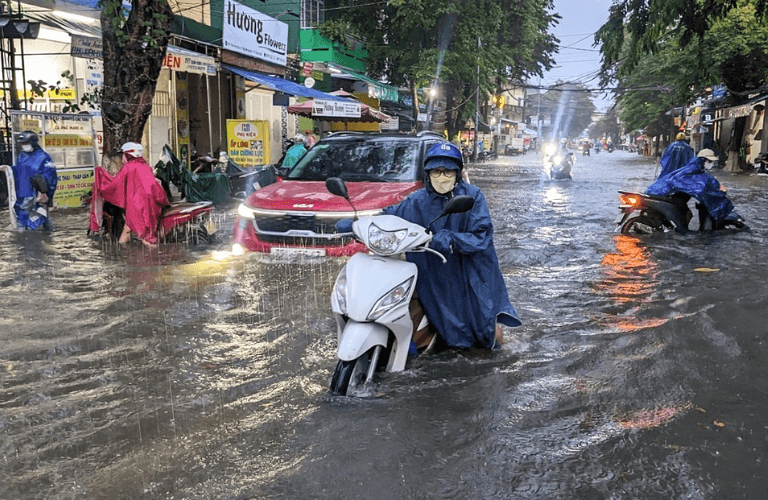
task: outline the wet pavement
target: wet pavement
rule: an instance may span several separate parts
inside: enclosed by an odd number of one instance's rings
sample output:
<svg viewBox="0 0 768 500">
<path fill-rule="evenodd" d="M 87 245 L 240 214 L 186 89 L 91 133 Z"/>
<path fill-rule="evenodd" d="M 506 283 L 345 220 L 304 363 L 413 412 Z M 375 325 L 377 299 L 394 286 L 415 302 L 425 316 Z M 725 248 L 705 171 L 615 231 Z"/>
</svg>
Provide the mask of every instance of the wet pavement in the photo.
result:
<svg viewBox="0 0 768 500">
<path fill-rule="evenodd" d="M 380 375 L 372 399 L 330 397 L 326 389 L 335 364 L 335 329 L 329 306 L 330 290 L 344 260 L 322 259 L 287 262 L 260 255 L 233 257 L 226 253 L 235 207 L 220 208 L 221 242 L 210 247 L 162 246 L 159 252 L 133 246 L 123 249 L 86 239 L 87 214 L 81 211 L 56 212 L 54 234 L 0 232 L 0 463 L 1 499 L 481 499 L 763 499 L 768 478 L 768 321 L 768 263 L 764 256 L 768 226 L 761 217 L 768 198 L 768 178 L 716 174 L 726 185 L 738 212 L 749 222 L 751 232 L 627 237 L 613 234 L 618 189 L 641 190 L 652 182 L 655 165 L 644 157 L 620 151 L 578 158 L 572 181 L 548 181 L 533 154 L 470 167 L 471 180 L 484 191 L 494 217 L 496 246 L 510 295 L 525 325 L 508 331 L 501 351 L 449 351 L 413 359 L 405 373 Z"/>
</svg>

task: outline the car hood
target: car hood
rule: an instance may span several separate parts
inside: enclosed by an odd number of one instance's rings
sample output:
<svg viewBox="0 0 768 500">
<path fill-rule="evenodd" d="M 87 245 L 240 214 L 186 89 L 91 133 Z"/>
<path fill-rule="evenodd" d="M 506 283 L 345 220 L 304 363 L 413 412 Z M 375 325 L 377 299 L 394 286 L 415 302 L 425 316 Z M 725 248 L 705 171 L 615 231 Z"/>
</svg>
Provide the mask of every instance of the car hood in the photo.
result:
<svg viewBox="0 0 768 500">
<path fill-rule="evenodd" d="M 284 181 L 269 185 L 251 194 L 245 203 L 249 208 L 285 211 L 338 212 L 347 212 L 352 209 L 346 200 L 327 191 L 324 182 L 304 181 Z M 380 209 L 400 202 L 411 193 L 423 187 L 421 182 L 348 182 L 347 187 L 352 202 L 358 211 L 365 210 Z"/>
</svg>

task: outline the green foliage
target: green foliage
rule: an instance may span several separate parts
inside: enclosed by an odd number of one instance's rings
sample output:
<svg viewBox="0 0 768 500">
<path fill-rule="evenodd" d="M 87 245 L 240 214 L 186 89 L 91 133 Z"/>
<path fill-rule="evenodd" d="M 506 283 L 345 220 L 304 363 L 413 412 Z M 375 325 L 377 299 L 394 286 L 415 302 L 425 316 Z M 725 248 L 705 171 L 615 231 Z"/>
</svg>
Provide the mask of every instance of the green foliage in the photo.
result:
<svg viewBox="0 0 768 500">
<path fill-rule="evenodd" d="M 548 32 L 560 17 L 547 11 L 553 8 L 552 0 L 391 0 L 385 5 L 367 0 L 339 0 L 345 8 L 341 16 L 319 27 L 325 36 L 337 40 L 349 33 L 364 39 L 370 57 L 369 74 L 387 79 L 392 84 L 417 89 L 429 86 L 438 81 L 455 96 L 466 116 L 474 112 L 474 100 L 466 100 L 473 93 L 479 67 L 483 97 L 493 93 L 508 80 L 541 74 L 555 64 L 552 58 L 558 40 Z M 478 48 L 478 36 L 483 43 Z"/>
<path fill-rule="evenodd" d="M 622 120 L 628 129 L 643 129 L 650 132 L 669 129 L 669 118 L 664 115 L 672 106 L 680 106 L 692 100 L 711 86 L 723 84 L 730 90 L 732 101 L 737 103 L 750 92 L 765 86 L 768 81 L 768 27 L 761 17 L 762 0 L 727 0 L 714 5 L 707 1 L 695 2 L 698 7 L 678 12 L 680 17 L 693 19 L 697 22 L 685 28 L 675 25 L 662 32 L 662 19 L 670 19 L 670 14 L 655 4 L 656 11 L 647 6 L 646 13 L 649 20 L 642 32 L 640 8 L 627 11 L 624 25 L 615 18 L 628 3 L 622 1 L 613 5 L 611 19 L 601 28 L 596 38 L 603 41 L 603 82 L 612 81 L 617 82 L 616 96 Z M 678 2 L 665 3 L 666 9 L 674 9 Z"/>
</svg>

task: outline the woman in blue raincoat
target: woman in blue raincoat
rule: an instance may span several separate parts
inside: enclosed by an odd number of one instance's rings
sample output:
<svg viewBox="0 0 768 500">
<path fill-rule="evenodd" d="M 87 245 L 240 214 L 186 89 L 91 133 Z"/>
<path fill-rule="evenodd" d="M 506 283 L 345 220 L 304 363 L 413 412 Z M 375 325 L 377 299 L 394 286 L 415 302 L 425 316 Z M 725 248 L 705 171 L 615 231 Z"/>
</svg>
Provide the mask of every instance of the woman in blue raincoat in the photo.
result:
<svg viewBox="0 0 768 500">
<path fill-rule="evenodd" d="M 399 204 L 385 209 L 385 213 L 395 215 L 428 228 L 434 235 L 429 246 L 443 254 L 448 261 L 445 265 L 438 256 L 428 253 L 407 253 L 407 259 L 417 265 L 419 274 L 416 289 L 426 316 L 448 346 L 497 348 L 502 342 L 500 323 L 510 327 L 517 327 L 522 323 L 510 302 L 493 243 L 493 227 L 487 203 L 479 188 L 462 180 L 463 164 L 461 150 L 447 142 L 434 145 L 429 149 L 425 161 L 425 188 L 413 193 Z M 456 195 L 468 195 L 474 197 L 475 203 L 471 211 L 440 218 L 428 227 L 433 220 L 439 216 L 448 200 Z"/>
<path fill-rule="evenodd" d="M 9 192 L 12 183 L 15 188 L 14 192 L 9 194 L 12 200 L 15 196 L 12 216 L 18 229 L 36 230 L 41 227 L 50 231 L 52 227 L 48 212 L 53 200 L 57 185 L 58 179 L 55 165 L 50 157 L 40 146 L 37 134 L 28 130 L 19 134 L 17 138 L 21 150 L 16 163 L 12 168 L 12 177 L 9 176 Z"/>
<path fill-rule="evenodd" d="M 676 141 L 669 145 L 665 150 L 660 160 L 661 171 L 658 178 L 664 177 L 684 166 L 695 156 L 693 148 L 685 142 L 685 134 L 681 132 L 676 135 Z"/>
<path fill-rule="evenodd" d="M 717 161 L 718 157 L 711 149 L 703 149 L 695 156 L 691 158 L 687 164 L 665 176 L 661 176 L 646 190 L 646 194 L 661 196 L 669 196 L 679 193 L 684 193 L 697 199 L 699 203 L 705 207 L 707 212 L 717 224 L 721 222 L 733 211 L 733 204 L 728 198 L 724 188 L 716 178 L 705 172 L 705 163 Z M 702 216 L 707 214 L 700 214 L 700 220 Z"/>
</svg>

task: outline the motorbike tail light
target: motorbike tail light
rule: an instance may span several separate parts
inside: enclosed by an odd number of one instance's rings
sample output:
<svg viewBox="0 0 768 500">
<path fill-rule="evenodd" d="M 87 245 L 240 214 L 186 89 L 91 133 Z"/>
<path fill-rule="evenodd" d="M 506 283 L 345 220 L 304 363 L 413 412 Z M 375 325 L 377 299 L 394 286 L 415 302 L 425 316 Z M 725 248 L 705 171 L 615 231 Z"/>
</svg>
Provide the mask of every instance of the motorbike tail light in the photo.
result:
<svg viewBox="0 0 768 500">
<path fill-rule="evenodd" d="M 624 205 L 638 206 L 640 202 L 640 198 L 636 195 L 626 194 L 619 194 L 621 204 Z"/>
</svg>

